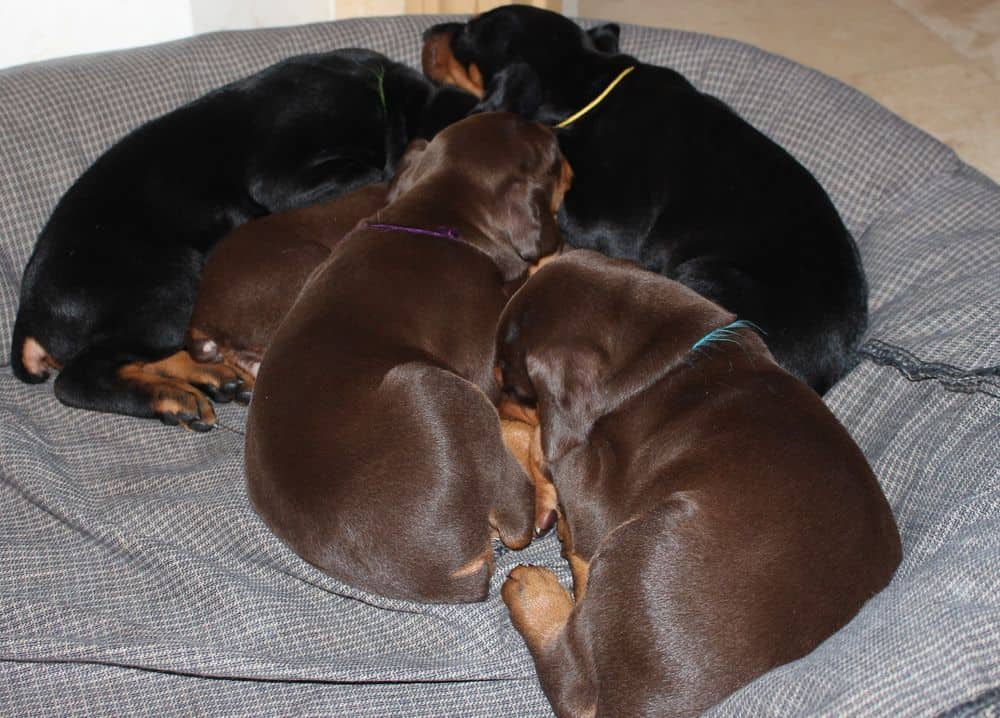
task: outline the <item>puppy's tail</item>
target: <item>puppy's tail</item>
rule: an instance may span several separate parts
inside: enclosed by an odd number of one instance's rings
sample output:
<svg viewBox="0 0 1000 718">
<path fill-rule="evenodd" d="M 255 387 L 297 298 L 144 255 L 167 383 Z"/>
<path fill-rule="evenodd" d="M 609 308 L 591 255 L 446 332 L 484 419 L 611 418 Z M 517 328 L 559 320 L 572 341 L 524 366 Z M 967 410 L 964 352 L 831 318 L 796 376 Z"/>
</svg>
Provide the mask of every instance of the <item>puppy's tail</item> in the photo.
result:
<svg viewBox="0 0 1000 718">
<path fill-rule="evenodd" d="M 14 325 L 10 357 L 10 361 L 13 373 L 20 380 L 25 383 L 34 384 L 45 382 L 50 376 L 49 368 L 55 366 L 55 362 L 42 345 L 30 332 L 23 312 L 19 312 Z"/>
</svg>

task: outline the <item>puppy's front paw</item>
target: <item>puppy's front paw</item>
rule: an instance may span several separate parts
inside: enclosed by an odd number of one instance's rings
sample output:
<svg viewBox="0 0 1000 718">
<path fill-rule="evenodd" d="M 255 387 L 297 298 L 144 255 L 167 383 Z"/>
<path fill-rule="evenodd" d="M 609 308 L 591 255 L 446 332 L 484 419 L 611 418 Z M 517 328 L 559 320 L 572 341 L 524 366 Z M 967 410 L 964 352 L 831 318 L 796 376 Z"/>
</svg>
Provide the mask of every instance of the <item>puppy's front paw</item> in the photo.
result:
<svg viewBox="0 0 1000 718">
<path fill-rule="evenodd" d="M 557 639 L 573 611 L 574 605 L 569 593 L 563 588 L 552 571 L 538 566 L 518 566 L 513 569 L 501 588 L 501 596 L 508 608 L 513 624 L 522 635 L 531 651 L 543 650 Z"/>
</svg>

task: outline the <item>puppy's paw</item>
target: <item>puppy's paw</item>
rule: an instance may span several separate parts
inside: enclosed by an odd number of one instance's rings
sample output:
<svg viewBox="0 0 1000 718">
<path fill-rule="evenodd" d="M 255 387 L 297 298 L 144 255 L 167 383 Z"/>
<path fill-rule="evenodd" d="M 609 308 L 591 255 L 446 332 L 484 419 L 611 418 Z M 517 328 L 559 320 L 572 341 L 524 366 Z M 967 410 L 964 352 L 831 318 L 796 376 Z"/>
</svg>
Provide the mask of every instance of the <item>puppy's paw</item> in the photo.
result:
<svg viewBox="0 0 1000 718">
<path fill-rule="evenodd" d="M 501 588 L 501 596 L 508 608 L 512 622 L 532 651 L 543 650 L 557 639 L 573 611 L 574 605 L 569 593 L 563 588 L 552 571 L 538 566 L 518 566 L 513 569 Z"/>
<path fill-rule="evenodd" d="M 185 373 L 184 380 L 202 391 L 217 403 L 224 403 L 240 398 L 245 389 L 247 380 L 243 371 L 225 362 L 215 363 L 195 363 Z M 252 377 L 247 377 L 252 384 Z"/>
<path fill-rule="evenodd" d="M 231 372 L 217 369 L 219 365 L 201 365 L 194 362 L 186 352 L 180 352 L 158 362 L 136 362 L 123 365 L 118 372 L 119 378 L 146 398 L 152 413 L 164 423 L 170 425 L 180 425 L 198 432 L 209 431 L 216 423 L 216 417 L 211 403 L 206 395 L 196 385 L 210 385 L 218 395 L 236 390 L 239 385 L 238 378 Z"/>
<path fill-rule="evenodd" d="M 209 400 L 195 388 L 174 382 L 164 382 L 152 385 L 152 398 L 151 407 L 159 419 L 166 425 L 178 425 L 197 432 L 208 432 L 216 425 L 216 416 Z"/>
</svg>

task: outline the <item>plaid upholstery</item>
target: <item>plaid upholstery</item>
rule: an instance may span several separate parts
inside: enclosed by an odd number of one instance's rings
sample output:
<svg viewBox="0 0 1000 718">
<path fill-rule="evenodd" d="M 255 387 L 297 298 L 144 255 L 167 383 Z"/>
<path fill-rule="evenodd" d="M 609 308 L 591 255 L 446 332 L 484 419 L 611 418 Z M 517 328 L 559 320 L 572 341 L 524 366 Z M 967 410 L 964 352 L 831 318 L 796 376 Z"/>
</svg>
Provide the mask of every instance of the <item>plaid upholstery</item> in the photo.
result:
<svg viewBox="0 0 1000 718">
<path fill-rule="evenodd" d="M 521 639 L 509 624 L 497 588 L 516 563 L 546 564 L 570 580 L 553 536 L 500 556 L 489 601 L 472 606 L 428 606 L 377 598 L 338 583 L 305 564 L 268 532 L 247 503 L 242 474 L 242 408 L 222 408 L 223 429 L 202 436 L 122 417 L 79 412 L 58 404 L 48 386 L 26 387 L 12 378 L 4 355 L 0 379 L 0 715 L 167 715 L 550 716 Z M 855 370 L 832 390 L 826 400 L 859 442 L 881 480 L 903 533 L 904 561 L 890 587 L 870 602 L 856 619 L 808 656 L 762 677 L 710 712 L 717 716 L 996 715 L 1000 657 L 1000 190 L 938 142 L 832 78 L 736 42 L 683 32 L 624 26 L 623 48 L 646 61 L 671 65 L 726 101 L 799 158 L 826 186 L 859 244 L 871 287 L 871 326 Z M 127 130 L 210 89 L 293 54 L 361 45 L 416 64 L 421 31 L 440 17 L 400 17 L 209 35 L 153 47 L 47 62 L 0 72 L 0 343 L 8 347 L 19 281 L 35 237 L 58 198 L 89 163 Z"/>
</svg>

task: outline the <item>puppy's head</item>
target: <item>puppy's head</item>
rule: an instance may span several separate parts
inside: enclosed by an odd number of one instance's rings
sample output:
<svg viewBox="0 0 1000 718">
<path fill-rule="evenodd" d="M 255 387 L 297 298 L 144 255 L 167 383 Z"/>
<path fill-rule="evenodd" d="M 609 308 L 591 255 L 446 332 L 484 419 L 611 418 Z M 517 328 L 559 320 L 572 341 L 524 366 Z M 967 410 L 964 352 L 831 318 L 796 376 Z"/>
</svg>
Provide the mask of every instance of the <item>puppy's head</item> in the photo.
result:
<svg viewBox="0 0 1000 718">
<path fill-rule="evenodd" d="M 501 7 L 475 17 L 466 23 L 447 23 L 433 26 L 425 33 L 422 63 L 425 75 L 435 82 L 459 86 L 491 103 L 486 109 L 506 109 L 530 116 L 543 101 L 543 88 L 558 82 L 560 75 L 583 53 L 618 53 L 619 27 L 614 24 L 605 24 L 585 31 L 572 21 L 557 13 L 533 7 L 513 5 Z"/>
<path fill-rule="evenodd" d="M 546 264 L 511 299 L 498 322 L 497 359 L 501 388 L 505 395 L 518 403 L 536 408 L 542 431 L 543 454 L 553 462 L 584 440 L 594 423 L 648 383 L 690 360 L 691 346 L 709 331 L 733 320 L 732 315 L 686 287 L 626 261 L 607 258 L 595 252 L 574 250 Z"/>
<path fill-rule="evenodd" d="M 527 266 L 560 248 L 561 238 L 555 215 L 572 180 L 572 170 L 562 154 L 551 129 L 510 113 L 484 113 L 469 117 L 446 128 L 430 142 L 415 140 L 404 155 L 389 191 L 389 202 L 395 201 L 423 182 L 444 182 L 451 190 L 439 193 L 440 200 L 461 204 L 460 212 L 482 233 L 483 238 L 467 238 L 492 256 L 509 282 L 526 273 Z"/>
</svg>

